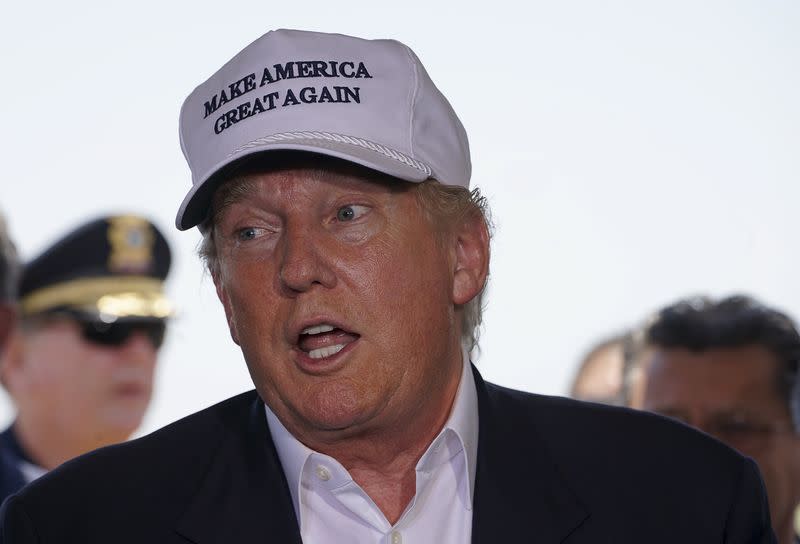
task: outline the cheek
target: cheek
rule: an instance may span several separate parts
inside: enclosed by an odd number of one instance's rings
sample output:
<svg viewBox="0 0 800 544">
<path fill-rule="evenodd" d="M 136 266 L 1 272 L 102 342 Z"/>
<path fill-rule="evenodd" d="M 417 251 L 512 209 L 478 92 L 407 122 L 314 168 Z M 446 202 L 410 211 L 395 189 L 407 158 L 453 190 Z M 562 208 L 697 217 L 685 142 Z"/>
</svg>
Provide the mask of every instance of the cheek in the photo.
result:
<svg viewBox="0 0 800 544">
<path fill-rule="evenodd" d="M 252 260 L 244 261 L 226 260 L 220 267 L 220 280 L 222 288 L 223 297 L 222 301 L 228 311 L 232 313 L 236 313 L 247 309 L 247 303 L 253 299 L 263 297 L 265 289 L 268 285 L 266 267 L 258 261 Z"/>
<path fill-rule="evenodd" d="M 152 356 L 147 359 L 144 366 L 146 374 L 148 381 L 152 382 L 154 380 L 158 354 L 154 353 Z"/>
<path fill-rule="evenodd" d="M 280 331 L 276 329 L 275 323 L 282 323 L 285 319 L 281 297 L 276 292 L 277 278 L 270 262 L 249 262 L 225 266 L 222 270 L 221 280 L 223 284 L 223 301 L 231 330 L 246 357 L 248 356 L 248 350 L 258 349 L 267 341 L 273 341 Z"/>
<path fill-rule="evenodd" d="M 792 476 L 787 482 L 793 479 L 796 485 L 800 485 L 800 450 L 796 438 L 794 441 L 790 435 L 781 435 L 773 446 L 765 449 L 759 454 L 754 454 L 753 457 L 756 461 L 770 467 L 772 471 L 781 474 L 785 474 L 785 471 L 789 471 Z"/>
<path fill-rule="evenodd" d="M 447 334 L 446 328 L 451 326 L 453 308 L 450 297 L 451 276 L 439 249 L 429 243 L 408 247 L 398 246 L 382 248 L 380 252 L 370 257 L 361 271 L 360 291 L 371 299 L 364 304 L 381 317 L 373 321 L 377 324 L 385 323 L 387 338 L 404 339 L 413 344 L 419 343 L 422 339 L 430 337 L 431 330 L 439 330 L 441 334 Z"/>
<path fill-rule="evenodd" d="M 96 394 L 92 393 L 109 380 L 111 370 L 107 360 L 95 353 L 83 352 L 77 357 L 71 358 L 67 364 L 63 364 L 59 372 L 60 376 L 59 382 L 50 384 L 55 388 L 59 388 L 62 392 L 75 396 L 77 401 L 90 402 Z"/>
<path fill-rule="evenodd" d="M 85 366 L 84 354 L 77 343 L 71 338 L 55 339 L 44 338 L 31 344 L 27 353 L 24 370 L 26 381 L 31 387 L 46 388 L 63 388 L 69 384 L 81 374 L 82 367 Z"/>
</svg>

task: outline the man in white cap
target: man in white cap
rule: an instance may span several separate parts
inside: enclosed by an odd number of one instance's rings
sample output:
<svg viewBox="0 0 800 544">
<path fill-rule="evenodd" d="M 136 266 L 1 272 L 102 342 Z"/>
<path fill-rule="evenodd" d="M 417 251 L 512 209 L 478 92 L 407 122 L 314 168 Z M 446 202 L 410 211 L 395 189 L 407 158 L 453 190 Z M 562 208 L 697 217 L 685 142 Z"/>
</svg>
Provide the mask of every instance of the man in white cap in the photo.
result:
<svg viewBox="0 0 800 544">
<path fill-rule="evenodd" d="M 469 192 L 470 160 L 465 130 L 412 51 L 394 40 L 369 41 L 340 35 L 282 30 L 268 33 L 247 47 L 190 95 L 181 111 L 181 143 L 193 175 L 193 185 L 176 218 L 180 230 L 198 226 L 204 235 L 203 250 L 234 340 L 240 346 L 256 388 L 127 445 L 102 450 L 60 468 L 5 503 L 2 535 L 8 542 L 220 543 L 224 542 L 403 543 L 530 542 L 773 543 L 760 475 L 752 462 L 699 433 L 661 417 L 528 394 L 485 383 L 470 361 L 489 264 L 489 237 L 484 200 L 477 189 Z"/>
</svg>

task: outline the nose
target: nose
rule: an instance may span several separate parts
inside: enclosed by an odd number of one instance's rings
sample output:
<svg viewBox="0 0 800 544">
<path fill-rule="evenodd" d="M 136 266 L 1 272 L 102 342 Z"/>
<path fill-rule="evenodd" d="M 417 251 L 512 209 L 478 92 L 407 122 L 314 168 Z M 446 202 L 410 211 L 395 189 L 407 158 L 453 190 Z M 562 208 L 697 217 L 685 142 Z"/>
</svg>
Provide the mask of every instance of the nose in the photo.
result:
<svg viewBox="0 0 800 544">
<path fill-rule="evenodd" d="M 121 346 L 121 352 L 125 354 L 127 359 L 134 361 L 141 361 L 154 359 L 156 354 L 156 349 L 146 332 L 139 330 L 134 330 Z"/>
<path fill-rule="evenodd" d="M 281 285 L 289 294 L 296 294 L 311 290 L 316 284 L 328 288 L 334 287 L 337 278 L 329 264 L 329 258 L 323 245 L 322 238 L 325 233 L 317 233 L 307 227 L 298 226 L 287 228 L 282 242 L 283 246 L 279 274 Z"/>
</svg>

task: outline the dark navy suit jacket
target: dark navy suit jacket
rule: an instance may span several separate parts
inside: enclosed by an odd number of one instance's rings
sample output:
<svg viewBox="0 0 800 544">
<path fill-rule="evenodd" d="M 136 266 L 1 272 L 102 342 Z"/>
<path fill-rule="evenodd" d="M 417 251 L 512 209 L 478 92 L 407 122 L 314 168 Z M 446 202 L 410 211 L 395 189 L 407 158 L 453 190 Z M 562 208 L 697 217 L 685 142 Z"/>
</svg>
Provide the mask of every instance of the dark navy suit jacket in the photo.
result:
<svg viewBox="0 0 800 544">
<path fill-rule="evenodd" d="M 479 439 L 472 542 L 485 544 L 527 542 L 539 544 L 662 544 L 765 544 L 774 542 L 763 485 L 754 463 L 714 440 L 683 425 L 650 414 L 519 392 L 485 383 L 475 371 L 479 405 Z M 254 391 L 238 396 L 175 423 L 141 439 L 96 451 L 66 464 L 34 482 L 4 503 L 2 510 L 2 542 L 8 544 L 50 543 L 181 544 L 244 543 L 283 544 L 300 543 L 299 530 L 286 480 L 266 424 L 263 404 Z"/>
</svg>

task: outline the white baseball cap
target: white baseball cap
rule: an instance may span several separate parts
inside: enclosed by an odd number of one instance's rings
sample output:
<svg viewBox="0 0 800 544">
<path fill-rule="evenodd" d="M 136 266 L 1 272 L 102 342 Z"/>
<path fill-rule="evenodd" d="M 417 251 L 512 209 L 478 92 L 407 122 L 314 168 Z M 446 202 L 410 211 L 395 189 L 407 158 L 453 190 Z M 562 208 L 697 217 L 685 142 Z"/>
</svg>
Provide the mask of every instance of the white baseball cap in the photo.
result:
<svg viewBox="0 0 800 544">
<path fill-rule="evenodd" d="M 182 106 L 180 117 L 180 143 L 192 173 L 192 187 L 182 202 L 176 218 L 177 229 L 186 230 L 203 222 L 207 215 L 211 197 L 222 177 L 216 174 L 237 160 L 255 153 L 276 150 L 302 150 L 344 159 L 406 181 L 419 182 L 432 178 L 444 184 L 468 187 L 472 170 L 466 131 L 447 100 L 435 86 L 417 57 L 408 47 L 394 40 L 367 40 L 343 35 L 290 30 L 270 31 L 244 49 L 191 93 Z"/>
</svg>

